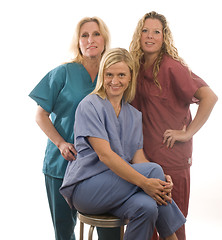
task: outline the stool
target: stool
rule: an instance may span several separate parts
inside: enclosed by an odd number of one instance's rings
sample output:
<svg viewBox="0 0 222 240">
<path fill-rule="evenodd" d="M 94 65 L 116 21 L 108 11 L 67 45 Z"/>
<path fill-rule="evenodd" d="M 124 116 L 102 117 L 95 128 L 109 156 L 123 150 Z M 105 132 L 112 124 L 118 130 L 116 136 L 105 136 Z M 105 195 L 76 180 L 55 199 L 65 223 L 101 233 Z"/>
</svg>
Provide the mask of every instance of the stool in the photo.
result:
<svg viewBox="0 0 222 240">
<path fill-rule="evenodd" d="M 124 231 L 124 224 L 125 226 L 128 222 L 128 220 L 127 219 L 123 220 L 110 214 L 95 215 L 91 215 L 80 213 L 78 212 L 77 216 L 80 221 L 80 240 L 83 240 L 84 223 L 90 225 L 89 233 L 88 236 L 88 240 L 92 240 L 93 232 L 95 226 L 98 227 L 102 227 L 106 228 L 106 227 L 110 228 L 119 227 L 121 228 L 120 234 L 120 238 L 121 240 L 123 239 Z"/>
</svg>

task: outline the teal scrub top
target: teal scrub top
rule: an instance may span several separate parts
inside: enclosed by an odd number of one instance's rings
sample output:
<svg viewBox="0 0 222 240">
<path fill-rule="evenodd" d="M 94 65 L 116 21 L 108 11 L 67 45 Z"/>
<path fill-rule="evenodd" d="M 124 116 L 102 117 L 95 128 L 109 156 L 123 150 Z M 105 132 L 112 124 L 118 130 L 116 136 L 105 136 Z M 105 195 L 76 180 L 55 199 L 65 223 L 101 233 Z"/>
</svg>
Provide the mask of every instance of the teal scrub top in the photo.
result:
<svg viewBox="0 0 222 240">
<path fill-rule="evenodd" d="M 74 143 L 74 135 L 73 130 L 75 118 L 75 111 L 80 101 L 87 95 L 94 90 L 97 80 L 97 76 L 93 83 L 89 74 L 82 64 L 76 63 L 68 63 L 57 67 L 49 72 L 37 85 L 31 92 L 29 95 L 39 105 L 50 114 L 52 122 L 59 133 L 67 142 Z M 43 166 L 43 172 L 47 175 L 58 178 L 63 178 L 64 176 L 68 161 L 64 159 L 56 145 L 48 139 Z"/>
</svg>

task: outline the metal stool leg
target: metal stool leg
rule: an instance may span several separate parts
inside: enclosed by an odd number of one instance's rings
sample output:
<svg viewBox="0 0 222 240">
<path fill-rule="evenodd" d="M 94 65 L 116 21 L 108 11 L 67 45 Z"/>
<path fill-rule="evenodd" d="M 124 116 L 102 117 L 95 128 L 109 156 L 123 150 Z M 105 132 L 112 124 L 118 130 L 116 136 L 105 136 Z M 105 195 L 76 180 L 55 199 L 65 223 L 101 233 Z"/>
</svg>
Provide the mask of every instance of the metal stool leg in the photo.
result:
<svg viewBox="0 0 222 240">
<path fill-rule="evenodd" d="M 91 225 L 89 230 L 88 239 L 88 240 L 92 240 L 93 234 L 94 226 Z"/>
<path fill-rule="evenodd" d="M 83 240 L 84 227 L 84 223 L 80 221 L 80 238 L 78 239 Z"/>
<path fill-rule="evenodd" d="M 93 233 L 95 226 L 105 228 L 111 228 L 120 227 L 120 239 L 123 240 L 124 232 L 124 225 L 126 225 L 128 224 L 128 220 L 126 219 L 121 219 L 112 215 L 108 214 L 94 215 L 81 214 L 83 213 L 78 212 L 78 218 L 80 221 L 80 240 L 83 240 L 84 223 L 90 225 L 90 227 L 88 235 L 88 240 L 92 240 L 93 236 Z"/>
<path fill-rule="evenodd" d="M 124 232 L 124 225 L 120 227 L 120 240 L 123 240 Z"/>
</svg>

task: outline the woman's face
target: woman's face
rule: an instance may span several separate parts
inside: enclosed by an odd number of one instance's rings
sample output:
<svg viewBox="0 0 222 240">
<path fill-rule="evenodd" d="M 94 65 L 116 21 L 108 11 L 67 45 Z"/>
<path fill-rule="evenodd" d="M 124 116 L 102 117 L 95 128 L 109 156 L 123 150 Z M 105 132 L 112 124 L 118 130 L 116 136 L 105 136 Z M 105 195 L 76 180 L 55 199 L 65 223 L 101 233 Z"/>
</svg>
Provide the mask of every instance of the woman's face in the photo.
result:
<svg viewBox="0 0 222 240">
<path fill-rule="evenodd" d="M 93 22 L 88 22 L 83 24 L 80 29 L 79 45 L 80 47 L 81 52 L 84 57 L 89 57 L 91 58 L 101 56 L 101 55 L 104 50 L 104 39 L 102 35 L 101 34 L 99 27 L 97 23 L 92 21 Z"/>
<path fill-rule="evenodd" d="M 146 19 L 143 27 L 140 41 L 141 45 L 141 48 L 144 52 L 145 56 L 148 55 L 153 55 L 157 56 L 159 53 L 161 49 L 163 42 L 163 30 L 162 23 L 157 19 L 153 19 L 150 18 Z"/>
<path fill-rule="evenodd" d="M 104 70 L 104 86 L 106 93 L 108 99 L 110 100 L 115 98 L 121 100 L 125 91 L 128 87 L 129 83 L 131 79 L 131 75 L 130 70 L 128 66 L 125 62 L 121 61 L 123 62 L 119 62 L 112 65 L 108 68 Z"/>
</svg>

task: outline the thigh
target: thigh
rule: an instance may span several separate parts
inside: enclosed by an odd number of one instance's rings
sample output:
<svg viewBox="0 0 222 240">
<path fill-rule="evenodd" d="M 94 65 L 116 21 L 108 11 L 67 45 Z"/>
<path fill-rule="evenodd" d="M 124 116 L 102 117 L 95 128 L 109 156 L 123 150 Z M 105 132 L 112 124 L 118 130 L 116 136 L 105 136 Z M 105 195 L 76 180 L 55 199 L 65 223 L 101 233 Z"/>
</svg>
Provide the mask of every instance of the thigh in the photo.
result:
<svg viewBox="0 0 222 240">
<path fill-rule="evenodd" d="M 109 170 L 90 178 L 85 180 L 77 185 L 74 191 L 72 200 L 75 207 L 77 209 L 81 212 L 85 212 L 91 214 L 98 214 L 106 212 L 117 205 L 122 204 L 122 202 L 126 200 L 128 196 L 134 193 L 138 190 L 138 187 L 124 180 L 118 176 L 110 170 Z"/>
<path fill-rule="evenodd" d="M 151 162 L 147 162 L 145 163 L 133 164 L 132 167 L 137 171 L 148 178 L 157 178 L 162 180 L 165 181 L 165 176 L 162 167 L 158 164 Z"/>
<path fill-rule="evenodd" d="M 74 191 L 73 196 L 73 204 L 79 211 L 93 214 L 97 214 L 106 212 L 110 210 L 119 206 L 135 193 L 143 190 L 139 188 L 139 187 L 128 182 L 118 176 L 110 170 L 109 170 L 85 180 L 77 185 Z M 131 165 L 134 169 L 143 175 L 147 177 L 154 178 L 159 178 L 163 180 L 165 179 L 162 168 L 158 164 L 152 163 L 146 162 L 148 163 L 143 163 Z"/>
<path fill-rule="evenodd" d="M 139 191 L 137 192 L 131 196 L 124 202 L 119 206 L 111 210 L 110 212 L 114 215 L 124 219 L 131 219 L 136 217 L 138 216 L 141 210 L 145 212 L 146 212 L 146 214 L 151 216 L 155 214 L 157 218 L 158 213 L 158 209 L 156 201 L 154 200 L 148 195 L 144 192 L 143 191 Z"/>
<path fill-rule="evenodd" d="M 48 200 L 51 213 L 54 224 L 55 223 L 60 221 L 65 223 L 73 228 L 75 228 L 74 227 L 76 223 L 76 210 L 74 209 L 70 209 L 70 208 L 65 200 L 59 191 L 60 188 L 63 180 L 61 179 L 55 178 L 45 175 L 45 181 L 47 193 Z"/>
</svg>

